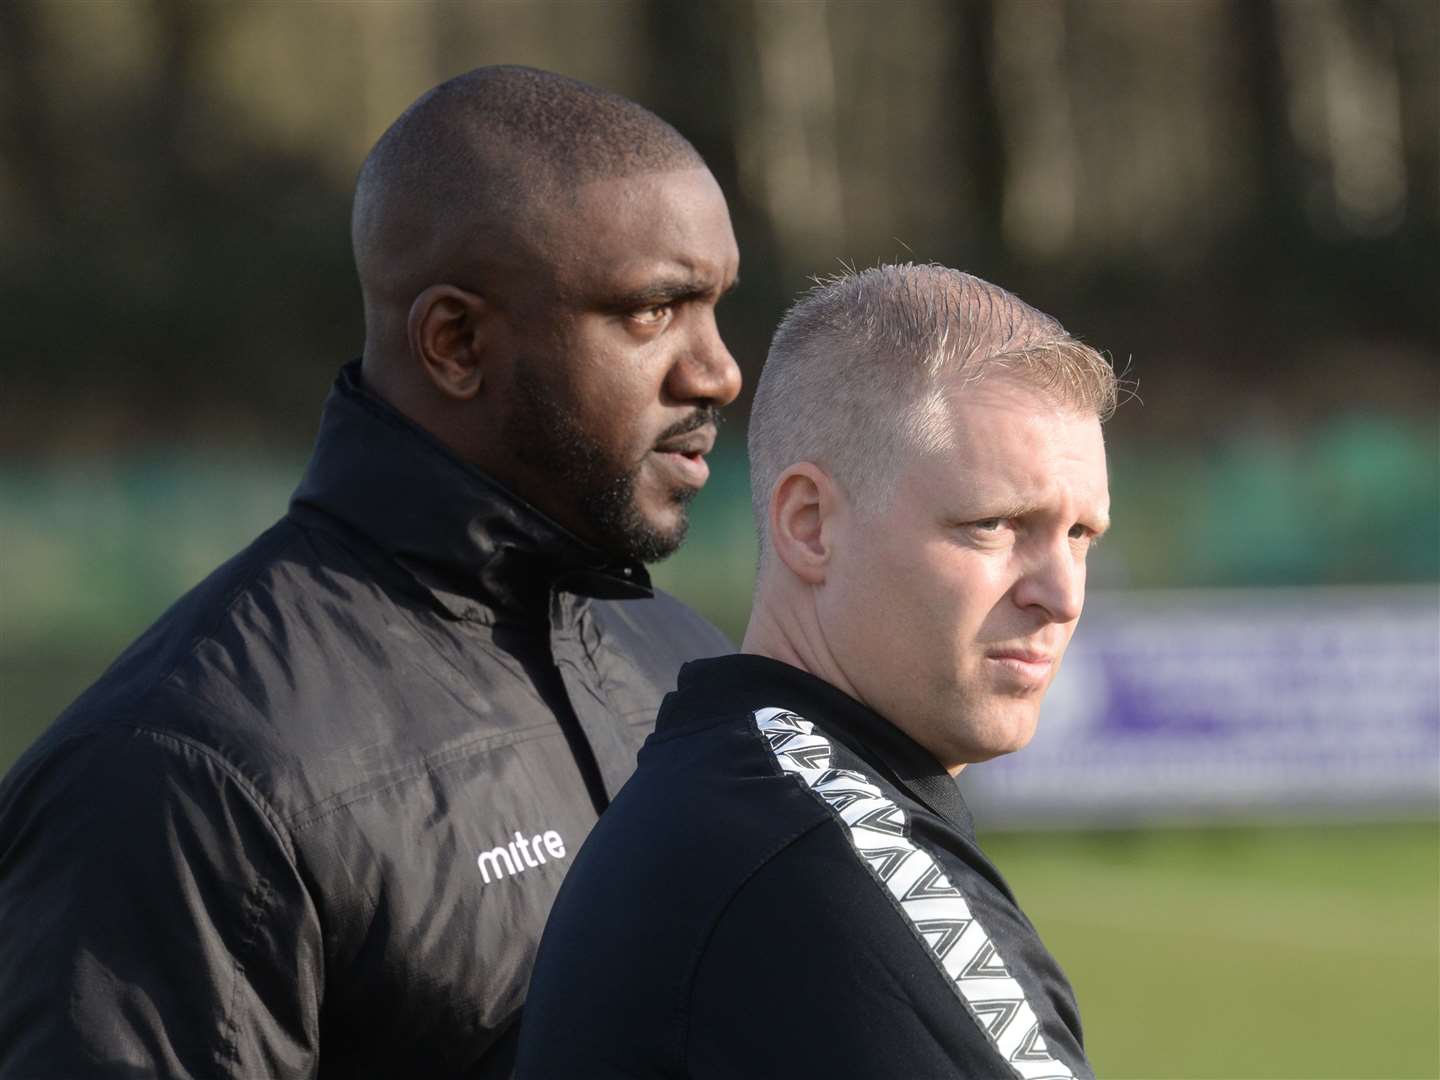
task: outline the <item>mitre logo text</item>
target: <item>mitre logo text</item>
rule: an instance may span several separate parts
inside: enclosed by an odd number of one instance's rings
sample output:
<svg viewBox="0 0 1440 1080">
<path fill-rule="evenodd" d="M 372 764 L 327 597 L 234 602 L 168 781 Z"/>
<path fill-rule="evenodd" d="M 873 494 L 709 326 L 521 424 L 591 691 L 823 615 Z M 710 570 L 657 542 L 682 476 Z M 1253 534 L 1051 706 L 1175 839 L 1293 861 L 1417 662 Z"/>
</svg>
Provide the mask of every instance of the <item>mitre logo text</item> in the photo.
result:
<svg viewBox="0 0 1440 1080">
<path fill-rule="evenodd" d="M 507 843 L 479 853 L 477 861 L 484 885 L 508 876 L 514 876 L 547 862 L 547 855 L 551 861 L 562 859 L 568 854 L 563 840 L 556 830 L 549 830 L 527 837 L 517 830 L 512 840 Z"/>
</svg>

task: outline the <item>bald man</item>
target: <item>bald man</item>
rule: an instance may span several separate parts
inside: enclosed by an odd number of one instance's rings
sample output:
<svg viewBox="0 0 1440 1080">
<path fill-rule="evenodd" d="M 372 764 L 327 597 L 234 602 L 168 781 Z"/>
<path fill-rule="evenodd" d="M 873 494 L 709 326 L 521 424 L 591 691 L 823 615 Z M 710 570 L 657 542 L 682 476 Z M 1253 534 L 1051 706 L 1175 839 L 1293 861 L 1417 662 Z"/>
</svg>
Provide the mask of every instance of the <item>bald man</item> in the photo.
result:
<svg viewBox="0 0 1440 1080">
<path fill-rule="evenodd" d="M 636 751 L 682 661 L 728 650 L 721 634 L 650 584 L 644 567 L 682 542 L 688 502 L 705 482 L 718 409 L 736 397 L 740 374 L 716 331 L 715 304 L 736 281 L 738 257 L 724 197 L 693 147 L 639 105 L 571 80 L 527 68 L 486 68 L 455 78 L 420 98 L 380 139 L 359 173 L 352 235 L 365 306 L 364 357 L 342 369 L 325 408 L 314 455 L 286 517 L 164 614 L 26 753 L 0 788 L 0 1077 L 330 1078 L 355 1076 L 506 1077 L 538 934 L 576 848 L 632 770 Z"/>
<path fill-rule="evenodd" d="M 1117 381 L 1108 363 L 1051 319 L 1002 289 L 944 266 L 882 266 L 820 285 L 793 308 L 776 333 L 757 392 L 750 425 L 751 482 L 762 557 L 743 654 L 686 664 L 633 779 L 590 836 L 556 902 L 537 961 L 519 1060 L 522 1079 L 823 1077 L 827 1080 L 1083 1080 L 1091 1077 L 1072 988 L 981 847 L 955 777 L 969 766 L 1024 747 L 1083 608 L 1086 552 L 1109 525 L 1109 494 L 1101 421 L 1116 405 Z"/>
</svg>

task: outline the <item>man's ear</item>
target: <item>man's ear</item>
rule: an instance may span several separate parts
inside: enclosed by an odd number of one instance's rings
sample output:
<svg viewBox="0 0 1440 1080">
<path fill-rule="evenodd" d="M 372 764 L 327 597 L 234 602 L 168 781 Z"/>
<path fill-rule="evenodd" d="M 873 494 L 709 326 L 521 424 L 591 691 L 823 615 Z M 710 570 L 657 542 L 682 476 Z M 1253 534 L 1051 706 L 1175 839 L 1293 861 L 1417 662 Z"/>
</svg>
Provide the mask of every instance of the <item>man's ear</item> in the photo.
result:
<svg viewBox="0 0 1440 1080">
<path fill-rule="evenodd" d="M 450 285 L 429 286 L 414 299 L 409 312 L 407 330 L 411 353 L 432 384 L 446 397 L 459 401 L 472 400 L 479 392 L 485 379 L 484 360 L 495 312 L 482 296 Z"/>
<path fill-rule="evenodd" d="M 823 584 L 832 555 L 836 517 L 843 508 L 843 498 L 837 486 L 827 473 L 813 463 L 801 462 L 787 468 L 776 482 L 769 505 L 769 541 L 774 553 L 794 575 L 807 584 Z"/>
</svg>

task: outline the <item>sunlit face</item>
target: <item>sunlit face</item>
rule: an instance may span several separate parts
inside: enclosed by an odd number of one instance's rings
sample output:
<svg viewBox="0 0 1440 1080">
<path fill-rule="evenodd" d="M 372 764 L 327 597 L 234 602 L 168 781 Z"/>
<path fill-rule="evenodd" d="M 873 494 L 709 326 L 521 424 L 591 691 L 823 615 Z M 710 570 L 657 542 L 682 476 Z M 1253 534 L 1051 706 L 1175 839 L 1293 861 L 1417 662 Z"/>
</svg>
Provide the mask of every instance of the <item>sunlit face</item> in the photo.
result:
<svg viewBox="0 0 1440 1080">
<path fill-rule="evenodd" d="M 1107 526 L 1109 501 L 1105 453 L 1098 418 L 1057 406 L 1037 391 L 998 377 L 956 391 L 950 397 L 953 438 L 948 449 L 916 455 L 899 469 L 890 503 L 872 518 L 843 507 L 833 522 L 834 554 L 817 598 L 819 620 L 831 653 L 860 699 L 915 738 L 950 770 L 1022 748 L 1035 732 L 1039 707 L 1082 612 L 1087 551 Z"/>
<path fill-rule="evenodd" d="M 650 561 L 671 553 L 684 536 L 687 504 L 709 476 L 705 456 L 715 441 L 716 410 L 734 399 L 740 388 L 740 370 L 717 333 L 715 305 L 737 280 L 738 254 L 724 197 L 710 173 L 702 168 L 599 181 L 581 186 L 574 204 L 551 216 L 551 226 L 539 242 L 547 279 L 515 304 L 511 323 L 516 361 L 505 440 L 513 455 L 510 471 L 523 496 L 571 530 L 614 554 Z"/>
</svg>

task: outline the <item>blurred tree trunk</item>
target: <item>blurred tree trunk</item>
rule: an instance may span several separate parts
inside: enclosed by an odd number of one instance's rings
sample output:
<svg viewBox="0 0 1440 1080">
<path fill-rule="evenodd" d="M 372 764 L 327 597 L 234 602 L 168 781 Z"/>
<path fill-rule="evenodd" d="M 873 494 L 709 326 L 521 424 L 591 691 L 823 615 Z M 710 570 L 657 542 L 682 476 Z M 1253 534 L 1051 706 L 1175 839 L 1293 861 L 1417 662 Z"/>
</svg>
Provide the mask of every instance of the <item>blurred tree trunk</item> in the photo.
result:
<svg viewBox="0 0 1440 1080">
<path fill-rule="evenodd" d="M 1258 186 L 1250 211 L 1268 233 L 1278 237 L 1298 238 L 1307 232 L 1304 206 L 1320 176 L 1296 142 L 1290 119 L 1290 100 L 1294 82 L 1287 74 L 1274 0 L 1231 0 L 1232 39 L 1236 49 L 1237 73 L 1243 87 L 1241 100 L 1251 107 L 1251 137 Z"/>
<path fill-rule="evenodd" d="M 647 70 L 644 103 L 678 129 L 699 151 L 729 194 L 735 192 L 738 178 L 735 134 L 737 119 L 733 37 L 745 37 L 746 21 L 738 4 L 719 10 L 711 6 L 674 0 L 650 0 L 646 5 Z"/>
<path fill-rule="evenodd" d="M 1080 116 L 1076 100 L 1084 96 L 1073 67 L 1070 10 L 1058 0 L 1022 5 L 1010 3 L 991 10 L 990 62 L 993 66 L 994 129 L 1004 148 L 997 167 L 1000 185 L 994 223 L 1001 231 L 997 243 L 1008 260 L 1053 260 L 1073 251 L 1078 204 L 1083 194 L 1082 143 L 1076 132 Z"/>
<path fill-rule="evenodd" d="M 747 42 L 748 76 L 738 88 L 736 127 L 740 184 L 751 200 L 765 208 L 785 273 L 797 286 L 847 247 L 838 141 L 837 98 L 828 6 L 816 4 L 777 4 L 754 0 L 747 8 L 754 27 Z"/>
<path fill-rule="evenodd" d="M 1374 17 L 1383 19 L 1390 33 L 1400 90 L 1400 106 L 1407 177 L 1411 191 L 1408 210 L 1411 221 L 1428 223 L 1432 229 L 1440 224 L 1440 6 L 1428 0 L 1391 0 L 1375 9 Z"/>
<path fill-rule="evenodd" d="M 148 182 L 145 186 L 153 205 L 170 208 L 158 215 L 162 221 L 173 220 L 174 211 L 188 204 L 195 178 L 195 117 L 209 106 L 197 91 L 198 59 L 206 34 L 219 14 L 208 6 L 192 4 L 186 0 L 161 0 L 150 7 L 156 40 L 154 51 L 155 61 L 132 135 L 144 154 Z"/>
<path fill-rule="evenodd" d="M 695 4 L 684 0 L 649 0 L 645 7 L 645 88 L 638 99 L 678 129 L 698 149 L 726 193 L 740 248 L 745 297 L 786 296 L 791 290 L 783 278 L 776 238 L 765 204 L 742 180 L 740 163 L 743 117 L 756 93 L 750 8 L 737 2 L 724 5 Z M 768 304 L 729 302 L 721 310 L 722 331 L 745 376 L 744 408 L 755 384 L 777 314 Z"/>
<path fill-rule="evenodd" d="M 62 175 L 63 149 L 60 127 L 52 117 L 45 85 L 50 73 L 46 67 L 44 50 L 40 47 L 36 25 L 40 9 L 28 3 L 4 3 L 0 5 L 0 141 L 11 182 L 18 193 L 17 208 L 24 216 L 8 222 L 12 236 L 26 226 L 35 227 L 34 216 L 54 221 L 63 202 Z"/>
<path fill-rule="evenodd" d="M 1002 229 L 1008 171 L 1008 158 L 999 101 L 996 55 L 996 24 L 994 0 L 970 0 L 957 6 L 958 18 L 952 20 L 950 81 L 959 91 L 949 144 L 963 187 L 970 194 L 968 210 L 971 250 L 965 253 L 966 264 L 994 269 L 1005 254 Z"/>
</svg>

